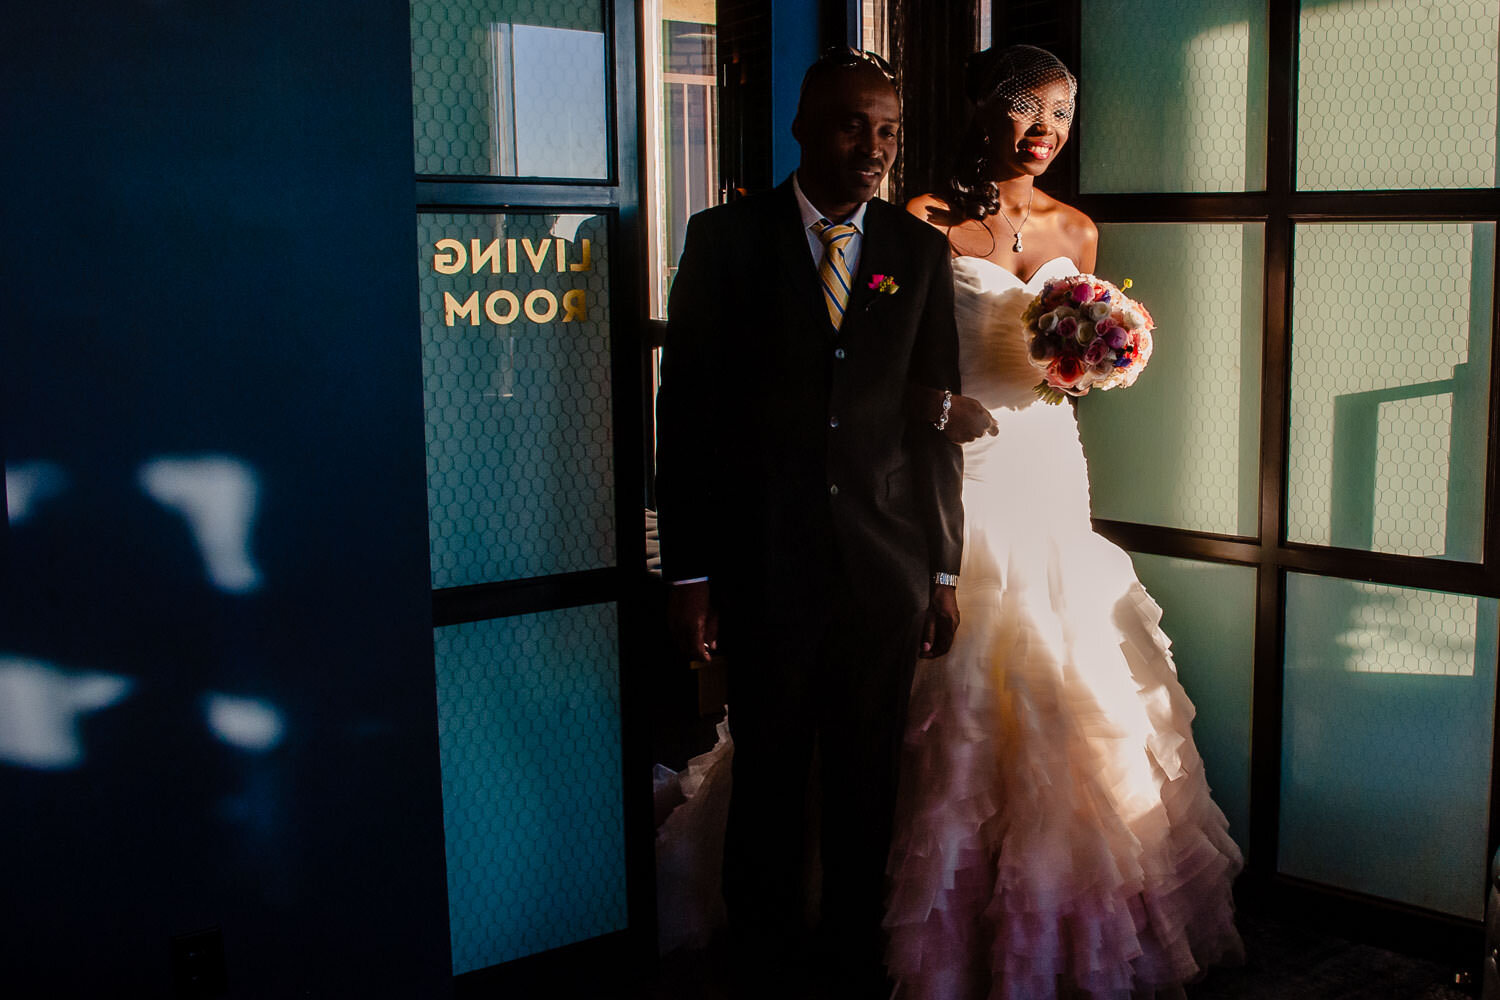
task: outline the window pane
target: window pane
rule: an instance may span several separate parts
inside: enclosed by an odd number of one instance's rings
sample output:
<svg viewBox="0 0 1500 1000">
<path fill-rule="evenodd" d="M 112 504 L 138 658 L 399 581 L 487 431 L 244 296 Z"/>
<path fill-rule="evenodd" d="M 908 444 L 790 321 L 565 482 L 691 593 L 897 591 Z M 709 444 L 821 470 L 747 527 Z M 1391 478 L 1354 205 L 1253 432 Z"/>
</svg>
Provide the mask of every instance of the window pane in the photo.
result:
<svg viewBox="0 0 1500 1000">
<path fill-rule="evenodd" d="M 606 49 L 602 4 L 595 0 L 411 0 L 415 166 L 418 174 L 581 178 L 602 179 L 608 175 Z"/>
<path fill-rule="evenodd" d="M 432 587 L 443 588 L 599 568 L 614 564 L 612 443 L 607 231 L 604 216 L 517 214 L 430 214 L 420 216 L 418 257 L 422 302 L 422 335 Z"/>
<path fill-rule="evenodd" d="M 647 53 L 661 64 L 647 77 L 662 95 L 659 104 L 647 105 L 647 128 L 651 139 L 646 152 L 653 193 L 650 203 L 652 218 L 650 250 L 652 257 L 650 284 L 652 316 L 664 317 L 671 280 L 675 273 L 690 216 L 720 201 L 718 170 L 716 27 L 712 0 L 669 0 L 661 5 L 658 29 L 659 49 Z"/>
<path fill-rule="evenodd" d="M 1181 682 L 1195 706 L 1192 735 L 1203 759 L 1213 797 L 1230 822 L 1230 832 L 1244 853 L 1248 854 L 1251 696 L 1254 657 L 1255 569 L 1138 553 L 1130 554 L 1141 581 L 1163 610 L 1162 628 L 1172 640 L 1172 652 Z"/>
<path fill-rule="evenodd" d="M 1481 558 L 1488 413 L 1494 223 L 1299 225 L 1295 235 L 1287 534 L 1290 541 L 1470 561 Z"/>
<path fill-rule="evenodd" d="M 1490 0 L 1325 0 L 1301 4 L 1298 94 L 1298 187 L 1305 190 L 1356 190 L 1494 186 L 1495 180 L 1497 117 L 1497 48 L 1500 44 L 1500 6 Z"/>
<path fill-rule="evenodd" d="M 1497 602 L 1490 599 L 1291 574 L 1287 580 L 1283 754 L 1279 866 L 1284 873 L 1472 919 L 1483 918 L 1490 770 L 1495 698 Z"/>
<path fill-rule="evenodd" d="M 1265 4 L 1246 0 L 1082 0 L 1082 106 L 1079 128 L 1081 189 L 1086 192 L 1144 191 L 1151 192 L 1262 190 L 1265 185 L 1266 88 L 1267 35 Z"/>
<path fill-rule="evenodd" d="M 1130 292 L 1147 306 L 1156 322 L 1154 355 L 1138 382 L 1128 390 L 1092 393 L 1078 402 L 1081 432 L 1089 463 L 1095 517 L 1226 534 L 1256 534 L 1263 230 L 1259 224 L 1101 224 L 1098 273 L 1118 282 L 1129 276 L 1135 283 Z"/>
<path fill-rule="evenodd" d="M 616 606 L 605 604 L 434 629 L 452 958 L 455 975 L 622 929 L 627 925 L 622 799 Z"/>
</svg>

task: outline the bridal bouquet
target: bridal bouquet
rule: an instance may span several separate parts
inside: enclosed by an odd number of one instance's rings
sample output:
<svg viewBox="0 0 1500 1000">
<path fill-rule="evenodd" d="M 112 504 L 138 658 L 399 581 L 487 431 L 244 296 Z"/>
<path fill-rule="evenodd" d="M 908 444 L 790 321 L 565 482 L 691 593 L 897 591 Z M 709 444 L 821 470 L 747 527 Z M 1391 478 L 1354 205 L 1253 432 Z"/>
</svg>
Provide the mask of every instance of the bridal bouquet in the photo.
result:
<svg viewBox="0 0 1500 1000">
<path fill-rule="evenodd" d="M 1153 320 L 1144 306 L 1126 296 L 1121 288 L 1092 275 L 1084 274 L 1049 280 L 1023 313 L 1024 333 L 1031 363 L 1044 377 L 1034 390 L 1046 403 L 1060 403 L 1065 395 L 1082 396 L 1095 388 L 1103 390 L 1132 385 L 1151 357 Z M 1127 278 L 1124 289 L 1132 284 Z"/>
</svg>

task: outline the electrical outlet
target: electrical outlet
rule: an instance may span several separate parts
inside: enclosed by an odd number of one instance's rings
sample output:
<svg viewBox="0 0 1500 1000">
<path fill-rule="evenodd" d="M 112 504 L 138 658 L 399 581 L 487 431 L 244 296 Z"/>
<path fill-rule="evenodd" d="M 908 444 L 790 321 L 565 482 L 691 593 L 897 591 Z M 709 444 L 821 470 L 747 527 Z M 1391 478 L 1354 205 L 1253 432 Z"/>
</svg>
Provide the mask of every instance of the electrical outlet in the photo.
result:
<svg viewBox="0 0 1500 1000">
<path fill-rule="evenodd" d="M 176 997 L 180 1000 L 212 1000 L 227 995 L 227 979 L 222 932 L 220 928 L 214 927 L 173 937 L 171 941 L 172 967 Z"/>
</svg>

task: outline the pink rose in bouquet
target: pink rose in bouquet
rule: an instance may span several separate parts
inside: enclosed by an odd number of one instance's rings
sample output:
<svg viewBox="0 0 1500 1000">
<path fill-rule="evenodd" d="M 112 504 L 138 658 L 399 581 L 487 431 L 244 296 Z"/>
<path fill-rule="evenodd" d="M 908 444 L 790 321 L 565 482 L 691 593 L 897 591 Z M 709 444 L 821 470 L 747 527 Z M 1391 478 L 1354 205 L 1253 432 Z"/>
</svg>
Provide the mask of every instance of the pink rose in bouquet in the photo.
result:
<svg viewBox="0 0 1500 1000">
<path fill-rule="evenodd" d="M 1144 306 L 1126 296 L 1122 289 L 1093 275 L 1085 274 L 1050 280 L 1022 314 L 1030 362 L 1043 375 L 1035 390 L 1044 401 L 1059 404 L 1065 395 L 1082 396 L 1096 388 L 1102 391 L 1133 384 L 1148 362 L 1153 349 L 1153 320 Z"/>
</svg>

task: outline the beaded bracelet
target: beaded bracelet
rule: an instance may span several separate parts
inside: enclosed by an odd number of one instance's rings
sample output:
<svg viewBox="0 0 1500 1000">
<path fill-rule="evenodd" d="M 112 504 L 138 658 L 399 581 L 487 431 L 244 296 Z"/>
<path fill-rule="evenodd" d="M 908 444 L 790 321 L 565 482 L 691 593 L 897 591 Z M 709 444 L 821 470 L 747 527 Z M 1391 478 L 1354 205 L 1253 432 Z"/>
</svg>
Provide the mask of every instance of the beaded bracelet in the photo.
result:
<svg viewBox="0 0 1500 1000">
<path fill-rule="evenodd" d="M 950 419 L 953 394 L 951 390 L 945 389 L 943 392 L 943 397 L 940 416 L 933 424 L 936 429 L 940 431 L 944 430 Z"/>
</svg>

